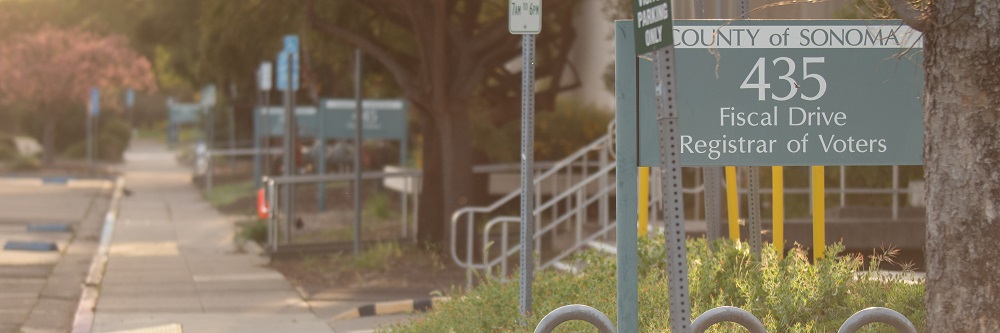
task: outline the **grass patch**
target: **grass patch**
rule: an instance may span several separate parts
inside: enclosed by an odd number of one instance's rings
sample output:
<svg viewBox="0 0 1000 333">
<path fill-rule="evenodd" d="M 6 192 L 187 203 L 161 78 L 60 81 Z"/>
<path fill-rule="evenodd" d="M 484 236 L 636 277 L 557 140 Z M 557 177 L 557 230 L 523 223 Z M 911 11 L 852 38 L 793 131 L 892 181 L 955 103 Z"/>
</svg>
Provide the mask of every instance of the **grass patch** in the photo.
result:
<svg viewBox="0 0 1000 333">
<path fill-rule="evenodd" d="M 265 244 L 267 240 L 268 226 L 266 220 L 256 219 L 252 220 L 239 223 L 238 237 L 242 240 L 248 240 L 257 242 L 259 244 Z"/>
<path fill-rule="evenodd" d="M 876 270 L 861 270 L 864 258 L 850 255 L 832 256 L 843 250 L 841 245 L 829 247 L 830 257 L 811 265 L 804 250 L 794 250 L 783 259 L 771 247 L 767 247 L 759 260 L 752 256 L 746 243 L 720 241 L 714 253 L 709 253 L 707 240 L 688 240 L 690 291 L 692 311 L 695 316 L 714 307 L 726 305 L 737 306 L 749 311 L 762 320 L 769 332 L 835 332 L 851 314 L 867 307 L 882 306 L 897 310 L 911 320 L 920 332 L 924 330 L 923 283 L 909 284 L 897 277 L 880 275 Z M 616 288 L 615 257 L 587 251 L 576 258 L 587 265 L 580 275 L 571 275 L 550 270 L 538 272 L 533 288 L 535 312 L 527 320 L 529 326 L 521 326 L 518 308 L 518 284 L 515 277 L 508 284 L 488 280 L 469 292 L 453 291 L 455 298 L 409 324 L 389 327 L 382 330 L 391 332 L 531 332 L 544 315 L 560 306 L 570 304 L 585 304 L 596 308 L 616 320 Z M 663 245 L 647 239 L 639 239 L 639 319 L 641 332 L 669 332 L 667 283 Z M 581 322 L 569 322 L 559 326 L 558 332 L 597 332 L 593 327 Z M 707 332 L 746 332 L 742 328 L 720 323 Z M 885 326 L 870 325 L 860 332 L 895 332 Z M 886 255 L 869 257 L 869 261 L 888 260 Z"/>
<path fill-rule="evenodd" d="M 218 185 L 212 187 L 212 190 L 206 193 L 206 197 L 208 200 L 214 207 L 219 208 L 229 205 L 239 200 L 251 197 L 256 197 L 257 193 L 252 180 L 238 182 Z"/>
</svg>

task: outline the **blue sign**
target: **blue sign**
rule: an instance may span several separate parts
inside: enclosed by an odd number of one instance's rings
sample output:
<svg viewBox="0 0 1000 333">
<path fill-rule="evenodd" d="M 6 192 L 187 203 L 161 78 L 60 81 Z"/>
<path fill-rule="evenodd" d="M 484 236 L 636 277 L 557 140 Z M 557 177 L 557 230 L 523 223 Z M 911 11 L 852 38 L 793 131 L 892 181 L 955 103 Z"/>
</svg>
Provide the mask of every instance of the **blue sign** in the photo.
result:
<svg viewBox="0 0 1000 333">
<path fill-rule="evenodd" d="M 291 83 L 291 90 L 295 91 L 299 89 L 299 40 L 297 35 L 286 35 L 283 40 L 284 48 L 278 55 L 277 60 L 277 80 L 276 85 L 278 90 L 284 91 L 289 89 L 289 83 Z"/>
<path fill-rule="evenodd" d="M 134 90 L 130 89 L 129 88 L 126 92 L 125 100 L 127 108 L 131 108 L 134 106 L 135 100 L 135 95 Z"/>
<path fill-rule="evenodd" d="M 93 87 L 91 90 L 90 103 L 89 108 L 89 112 L 90 116 L 98 116 L 100 111 L 100 101 L 99 103 L 100 95 L 99 88 Z"/>
</svg>

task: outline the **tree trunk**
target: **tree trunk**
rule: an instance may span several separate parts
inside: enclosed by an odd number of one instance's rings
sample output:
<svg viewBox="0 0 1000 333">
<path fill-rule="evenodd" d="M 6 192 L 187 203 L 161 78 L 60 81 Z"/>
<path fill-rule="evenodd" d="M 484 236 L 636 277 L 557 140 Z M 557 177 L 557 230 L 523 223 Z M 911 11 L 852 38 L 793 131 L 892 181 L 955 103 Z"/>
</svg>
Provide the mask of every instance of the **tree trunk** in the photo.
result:
<svg viewBox="0 0 1000 333">
<path fill-rule="evenodd" d="M 55 148 L 58 117 L 54 115 L 47 115 L 46 119 L 43 126 L 43 159 L 44 165 L 49 166 L 53 165 L 55 154 Z M 43 110 L 45 113 L 47 110 Z"/>
<path fill-rule="evenodd" d="M 997 314 L 997 303 L 1000 298 L 1000 248 L 996 243 L 1000 236 L 1000 38 L 995 37 L 1000 30 L 1000 1 L 938 0 L 931 2 L 929 31 L 925 31 L 925 176 L 927 183 L 927 243 L 926 248 L 927 278 L 926 299 L 928 332 L 1000 332 L 1000 318 Z"/>
<path fill-rule="evenodd" d="M 448 246 L 452 214 L 458 209 L 470 204 L 472 193 L 472 155 L 471 134 L 469 130 L 468 116 L 466 112 L 454 112 L 447 116 L 439 116 L 432 120 L 428 115 L 423 118 L 424 148 L 424 172 L 418 220 L 418 241 L 425 243 L 433 243 L 443 249 Z M 458 244 L 464 244 L 465 232 L 460 222 L 456 231 Z M 459 110 L 465 106 L 451 105 L 450 110 Z"/>
<path fill-rule="evenodd" d="M 419 205 L 419 210 L 417 226 L 417 240 L 423 244 L 433 244 L 444 250 L 447 238 L 445 225 L 451 222 L 446 220 L 443 207 L 441 203 L 441 195 L 443 191 L 443 178 L 441 154 L 440 135 L 432 117 L 425 112 L 421 112 L 421 120 L 423 137 L 422 148 L 423 173 Z"/>
</svg>

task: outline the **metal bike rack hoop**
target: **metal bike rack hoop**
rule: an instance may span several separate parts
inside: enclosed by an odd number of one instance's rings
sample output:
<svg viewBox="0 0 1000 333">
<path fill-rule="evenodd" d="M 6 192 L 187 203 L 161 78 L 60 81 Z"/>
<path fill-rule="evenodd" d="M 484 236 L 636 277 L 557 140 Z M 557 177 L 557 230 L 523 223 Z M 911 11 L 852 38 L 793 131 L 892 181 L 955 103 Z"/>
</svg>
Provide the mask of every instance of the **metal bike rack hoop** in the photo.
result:
<svg viewBox="0 0 1000 333">
<path fill-rule="evenodd" d="M 705 331 L 713 325 L 723 322 L 732 322 L 740 325 L 748 329 L 750 333 L 766 333 L 766 329 L 760 320 L 748 311 L 736 307 L 726 306 L 722 306 L 707 311 L 696 318 L 691 326 L 692 332 L 697 333 L 701 333 Z"/>
<path fill-rule="evenodd" d="M 602 333 L 617 333 L 614 325 L 606 315 L 594 308 L 584 305 L 574 304 L 560 307 L 552 311 L 543 318 L 536 327 L 533 333 L 550 333 L 559 325 L 567 321 L 574 320 L 583 320 L 595 326 Z"/>
</svg>

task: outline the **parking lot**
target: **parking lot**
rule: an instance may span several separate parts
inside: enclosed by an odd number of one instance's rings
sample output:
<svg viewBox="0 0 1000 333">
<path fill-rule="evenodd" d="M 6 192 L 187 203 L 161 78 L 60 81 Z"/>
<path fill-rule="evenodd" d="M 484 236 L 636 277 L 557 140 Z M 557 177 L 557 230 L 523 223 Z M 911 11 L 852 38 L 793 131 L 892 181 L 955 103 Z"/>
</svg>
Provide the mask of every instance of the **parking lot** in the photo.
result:
<svg viewBox="0 0 1000 333">
<path fill-rule="evenodd" d="M 113 181 L 98 179 L 73 179 L 65 177 L 9 177 L 0 179 L 0 244 L 4 244 L 0 252 L 0 332 L 35 331 L 68 331 L 78 304 L 82 286 L 98 243 L 101 225 L 107 209 Z"/>
</svg>

